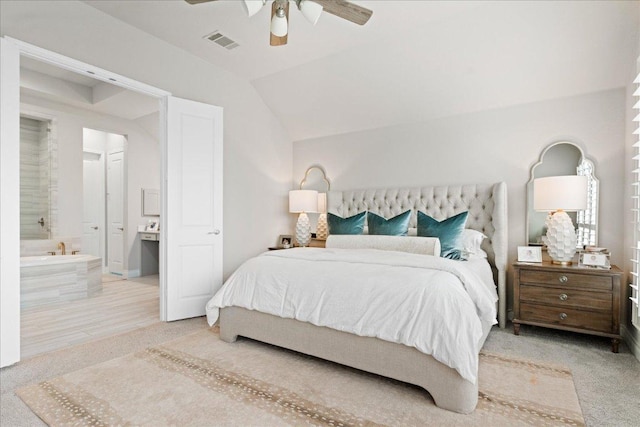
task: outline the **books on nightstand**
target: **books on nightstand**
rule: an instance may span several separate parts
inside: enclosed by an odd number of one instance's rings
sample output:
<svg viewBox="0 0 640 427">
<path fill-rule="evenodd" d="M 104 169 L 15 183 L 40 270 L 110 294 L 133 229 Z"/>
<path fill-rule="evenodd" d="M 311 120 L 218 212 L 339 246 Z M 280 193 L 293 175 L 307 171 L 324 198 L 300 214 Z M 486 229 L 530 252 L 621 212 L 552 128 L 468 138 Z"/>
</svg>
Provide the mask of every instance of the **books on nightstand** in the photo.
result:
<svg viewBox="0 0 640 427">
<path fill-rule="evenodd" d="M 608 269 L 607 270 L 611 268 L 610 257 L 610 253 L 608 249 L 600 247 L 587 246 L 584 250 L 580 252 L 579 257 L 579 266 L 587 268 Z"/>
</svg>

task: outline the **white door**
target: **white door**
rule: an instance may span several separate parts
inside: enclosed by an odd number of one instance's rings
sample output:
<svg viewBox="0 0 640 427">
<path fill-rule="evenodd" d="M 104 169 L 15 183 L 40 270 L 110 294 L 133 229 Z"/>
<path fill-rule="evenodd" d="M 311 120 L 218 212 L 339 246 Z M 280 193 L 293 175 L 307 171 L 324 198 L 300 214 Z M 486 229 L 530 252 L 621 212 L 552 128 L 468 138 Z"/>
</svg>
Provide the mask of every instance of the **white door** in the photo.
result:
<svg viewBox="0 0 640 427">
<path fill-rule="evenodd" d="M 109 152 L 108 157 L 107 180 L 107 216 L 108 230 L 107 249 L 108 253 L 107 260 L 107 264 L 109 273 L 123 275 L 124 255 L 124 217 L 123 213 L 124 203 L 124 154 L 121 150 L 117 152 Z"/>
<path fill-rule="evenodd" d="M 104 226 L 105 198 L 104 181 L 105 181 L 104 158 L 104 153 L 83 151 L 83 219 L 82 252 L 88 254 L 103 258 L 103 265 L 104 267 L 103 238 Z"/>
<path fill-rule="evenodd" d="M 205 314 L 205 304 L 222 285 L 222 185 L 223 135 L 222 108 L 168 96 L 166 107 L 167 120 L 166 163 L 166 172 L 164 176 L 162 197 L 163 203 L 161 238 L 163 257 L 161 264 L 166 272 L 161 278 L 166 289 L 165 314 L 164 318 L 169 321 L 198 316 Z"/>
<path fill-rule="evenodd" d="M 17 46 L 0 37 L 0 202 L 0 368 L 19 362 L 20 356 L 20 238 L 19 231 L 20 227 L 19 210 L 20 203 L 19 180 L 19 154 L 20 70 L 20 53 Z"/>
</svg>

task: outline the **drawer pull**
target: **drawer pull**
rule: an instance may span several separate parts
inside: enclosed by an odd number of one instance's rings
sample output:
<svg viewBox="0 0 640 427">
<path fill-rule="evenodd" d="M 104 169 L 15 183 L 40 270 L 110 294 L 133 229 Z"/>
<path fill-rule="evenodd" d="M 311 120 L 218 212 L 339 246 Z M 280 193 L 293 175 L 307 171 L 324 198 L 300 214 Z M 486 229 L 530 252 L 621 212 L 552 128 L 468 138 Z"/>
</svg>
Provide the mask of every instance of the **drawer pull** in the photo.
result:
<svg viewBox="0 0 640 427">
<path fill-rule="evenodd" d="M 566 301 L 568 299 L 568 295 L 564 293 L 563 293 L 559 295 L 559 299 L 562 301 Z"/>
<path fill-rule="evenodd" d="M 559 316 L 560 320 L 565 320 L 567 318 L 567 314 L 563 312 L 562 314 L 561 312 Z"/>
<path fill-rule="evenodd" d="M 568 281 L 568 277 L 564 275 L 560 276 L 559 279 L 560 283 L 567 283 Z"/>
</svg>

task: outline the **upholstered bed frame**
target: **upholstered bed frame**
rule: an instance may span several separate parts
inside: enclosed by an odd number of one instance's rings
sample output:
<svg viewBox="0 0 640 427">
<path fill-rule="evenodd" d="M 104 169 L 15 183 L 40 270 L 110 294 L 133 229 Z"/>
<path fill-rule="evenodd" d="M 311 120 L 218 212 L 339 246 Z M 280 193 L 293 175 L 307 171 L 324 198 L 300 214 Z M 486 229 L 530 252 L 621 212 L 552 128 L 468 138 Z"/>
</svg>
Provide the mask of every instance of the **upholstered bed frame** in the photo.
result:
<svg viewBox="0 0 640 427">
<path fill-rule="evenodd" d="M 474 410 L 478 400 L 478 385 L 464 379 L 453 369 L 411 347 L 368 337 L 363 337 L 291 319 L 287 319 L 237 307 L 227 307 L 220 310 L 220 323 L 221 339 L 231 343 L 240 336 L 251 338 L 420 386 L 426 389 L 439 407 L 461 413 L 468 413 Z M 411 209 L 412 213 L 410 227 L 415 228 L 418 209 L 437 219 L 441 220 L 464 211 L 469 211 L 466 227 L 483 232 L 488 238 L 482 243 L 495 274 L 499 298 L 498 317 L 500 327 L 504 327 L 506 320 L 507 209 L 507 193 L 505 183 L 455 186 L 433 186 L 429 187 L 330 192 L 328 196 L 328 211 L 345 217 L 367 210 L 388 218 Z M 485 340 L 492 325 L 483 323 L 482 344 Z"/>
</svg>

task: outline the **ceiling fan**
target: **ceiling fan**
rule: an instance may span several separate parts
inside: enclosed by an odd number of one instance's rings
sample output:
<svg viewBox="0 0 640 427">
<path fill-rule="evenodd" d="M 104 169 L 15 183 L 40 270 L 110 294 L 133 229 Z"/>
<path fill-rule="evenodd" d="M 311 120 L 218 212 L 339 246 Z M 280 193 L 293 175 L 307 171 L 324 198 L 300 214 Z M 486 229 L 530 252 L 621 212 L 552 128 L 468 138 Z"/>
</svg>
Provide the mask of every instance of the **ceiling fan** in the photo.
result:
<svg viewBox="0 0 640 427">
<path fill-rule="evenodd" d="M 306 19 L 314 25 L 316 24 L 323 10 L 329 13 L 360 25 L 364 25 L 372 15 L 372 11 L 344 0 L 290 0 L 295 3 L 298 9 Z M 270 46 L 278 46 L 287 44 L 289 11 L 289 0 L 279 0 L 273 0 L 271 9 Z M 249 17 L 253 16 L 266 4 L 267 0 L 242 0 L 245 10 Z M 214 1 L 218 0 L 184 0 L 188 3 L 192 5 Z"/>
</svg>

